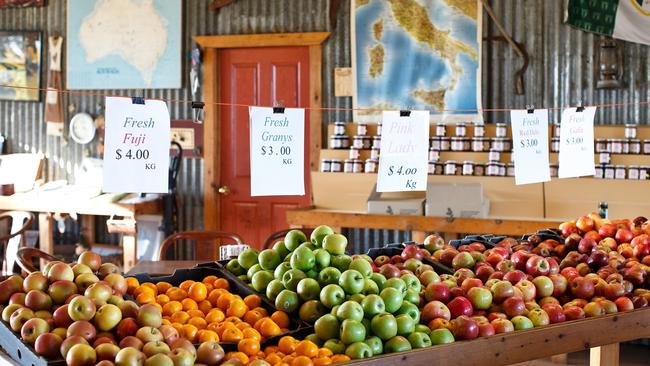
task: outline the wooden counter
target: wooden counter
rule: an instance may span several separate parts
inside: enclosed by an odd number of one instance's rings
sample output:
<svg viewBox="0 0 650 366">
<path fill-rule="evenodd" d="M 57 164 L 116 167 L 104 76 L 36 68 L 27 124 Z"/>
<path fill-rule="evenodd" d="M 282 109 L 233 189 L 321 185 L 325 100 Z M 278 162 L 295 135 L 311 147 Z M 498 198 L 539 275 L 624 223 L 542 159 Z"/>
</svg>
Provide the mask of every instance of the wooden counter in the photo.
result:
<svg viewBox="0 0 650 366">
<path fill-rule="evenodd" d="M 186 260 L 163 260 L 161 261 L 140 261 L 126 273 L 132 275 L 146 273 L 153 277 L 170 275 L 177 269 L 191 268 L 200 263 L 204 263 L 206 261 Z"/>
</svg>

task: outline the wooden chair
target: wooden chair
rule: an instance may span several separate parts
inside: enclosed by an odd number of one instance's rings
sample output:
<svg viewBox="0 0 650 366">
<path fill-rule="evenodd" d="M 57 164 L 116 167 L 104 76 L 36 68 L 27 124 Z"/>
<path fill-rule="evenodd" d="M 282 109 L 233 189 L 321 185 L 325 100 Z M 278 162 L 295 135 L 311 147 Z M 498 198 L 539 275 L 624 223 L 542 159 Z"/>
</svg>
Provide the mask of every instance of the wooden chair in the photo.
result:
<svg viewBox="0 0 650 366">
<path fill-rule="evenodd" d="M 168 249 L 179 240 L 186 240 L 193 241 L 197 245 L 201 244 L 201 245 L 209 243 L 214 245 L 214 242 L 220 239 L 227 239 L 235 243 L 232 244 L 242 244 L 243 242 L 239 236 L 233 233 L 217 231 L 186 231 L 184 232 L 180 232 L 173 234 L 164 240 L 161 245 L 158 254 L 159 260 L 165 260 Z"/>
<path fill-rule="evenodd" d="M 30 228 L 34 220 L 34 216 L 32 212 L 18 211 L 7 211 L 9 212 L 0 213 L 0 222 L 5 221 L 9 222 L 9 234 L 0 237 L 0 243 L 4 248 L 4 259 L 2 265 L 2 270 L 3 274 L 8 274 L 15 273 L 15 268 L 18 249 L 24 244 L 24 234 L 26 230 Z"/>
<path fill-rule="evenodd" d="M 59 259 L 53 256 L 38 249 L 29 247 L 23 247 L 18 250 L 16 255 L 17 257 L 16 262 L 21 269 L 25 272 L 30 273 L 38 271 L 34 265 L 33 259 L 36 258 L 42 259 L 46 261 L 58 261 Z"/>
<path fill-rule="evenodd" d="M 288 232 L 292 230 L 297 230 L 295 229 L 286 229 L 274 233 L 272 234 L 265 240 L 263 248 L 266 249 L 272 248 L 273 245 L 279 240 L 285 239 L 284 238 Z M 302 231 L 307 236 L 308 240 L 313 230 L 311 229 L 296 229 Z"/>
</svg>

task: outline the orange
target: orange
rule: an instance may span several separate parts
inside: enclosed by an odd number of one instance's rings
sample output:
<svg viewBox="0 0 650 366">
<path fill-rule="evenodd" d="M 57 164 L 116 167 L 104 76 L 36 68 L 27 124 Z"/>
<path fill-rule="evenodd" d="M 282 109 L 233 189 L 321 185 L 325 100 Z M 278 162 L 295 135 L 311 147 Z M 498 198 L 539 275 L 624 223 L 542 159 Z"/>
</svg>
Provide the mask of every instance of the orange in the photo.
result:
<svg viewBox="0 0 650 366">
<path fill-rule="evenodd" d="M 218 342 L 219 340 L 218 334 L 214 331 L 203 329 L 202 329 L 197 332 L 198 343 L 202 343 L 212 341 Z"/>
<path fill-rule="evenodd" d="M 136 298 L 136 302 L 140 304 L 152 304 L 156 302 L 156 299 L 154 294 L 150 292 L 146 291 L 139 293 Z"/>
<path fill-rule="evenodd" d="M 164 305 L 170 301 L 169 297 L 168 296 L 164 294 L 161 294 L 156 296 L 156 302 L 159 304 L 164 306 Z"/>
<path fill-rule="evenodd" d="M 234 324 L 237 324 L 242 322 L 242 321 L 239 317 L 229 316 L 223 321 L 228 322 L 230 322 Z"/>
<path fill-rule="evenodd" d="M 333 353 L 330 349 L 326 348 L 320 348 L 318 351 L 318 357 L 329 357 L 333 355 Z"/>
<path fill-rule="evenodd" d="M 201 329 L 205 329 L 207 326 L 205 319 L 197 317 L 192 317 L 187 323 L 195 326 L 196 328 Z"/>
<path fill-rule="evenodd" d="M 260 342 L 254 339 L 242 339 L 242 340 L 238 342 L 238 351 L 242 352 L 249 356 L 257 355 L 260 350 Z"/>
<path fill-rule="evenodd" d="M 271 316 L 271 318 L 279 327 L 284 328 L 288 328 L 290 323 L 290 321 L 289 317 L 285 312 L 281 311 L 275 311 Z"/>
<path fill-rule="evenodd" d="M 285 354 L 290 354 L 294 352 L 296 347 L 297 342 L 293 337 L 289 336 L 285 336 L 279 339 L 278 346 L 279 351 Z"/>
<path fill-rule="evenodd" d="M 172 322 L 171 325 L 176 329 L 180 336 L 181 335 L 183 334 L 182 324 L 177 322 Z"/>
<path fill-rule="evenodd" d="M 173 323 L 177 323 L 184 324 L 190 319 L 190 315 L 187 313 L 183 311 L 178 311 L 170 315 L 171 322 Z"/>
<path fill-rule="evenodd" d="M 262 314 L 255 310 L 251 310 L 247 311 L 243 318 L 244 321 L 252 325 L 254 325 L 256 322 L 264 317 Z"/>
<path fill-rule="evenodd" d="M 170 301 L 167 303 L 163 305 L 163 315 L 171 316 L 172 315 L 177 312 L 182 311 L 183 307 L 181 303 L 179 301 L 173 300 L 175 301 Z"/>
<path fill-rule="evenodd" d="M 287 355 L 282 358 L 282 362 L 289 364 L 292 364 L 292 362 L 295 357 L 296 356 L 291 355 Z"/>
<path fill-rule="evenodd" d="M 206 330 L 217 331 L 220 324 L 221 323 L 213 322 L 211 324 L 210 322 L 206 328 Z"/>
<path fill-rule="evenodd" d="M 191 343 L 195 341 L 198 330 L 199 329 L 195 326 L 191 324 L 184 324 L 182 328 L 184 337 L 188 339 Z"/>
<path fill-rule="evenodd" d="M 200 302 L 206 299 L 208 294 L 206 286 L 201 282 L 196 282 L 191 285 L 187 291 L 189 297 L 197 302 Z"/>
<path fill-rule="evenodd" d="M 328 365 L 332 364 L 332 360 L 328 357 L 319 357 L 312 360 L 314 366 L 321 366 Z"/>
<path fill-rule="evenodd" d="M 291 366 L 312 366 L 313 364 L 310 358 L 309 358 L 305 356 L 299 356 L 294 358 L 291 364 Z"/>
<path fill-rule="evenodd" d="M 258 295 L 253 294 L 246 296 L 244 299 L 245 304 L 251 309 L 262 306 L 261 305 L 261 299 Z"/>
<path fill-rule="evenodd" d="M 282 361 L 275 366 L 291 366 L 287 363 Z"/>
<path fill-rule="evenodd" d="M 273 354 L 269 354 L 265 359 L 268 363 L 272 365 L 276 365 L 281 362 L 282 359 L 277 354 L 271 353 Z"/>
<path fill-rule="evenodd" d="M 331 358 L 332 363 L 343 363 L 348 362 L 351 360 L 350 357 L 349 357 L 345 355 L 333 355 Z"/>
<path fill-rule="evenodd" d="M 268 312 L 265 308 L 259 307 L 255 307 L 257 308 L 251 309 L 258 312 L 264 316 L 265 317 L 269 316 Z"/>
<path fill-rule="evenodd" d="M 170 325 L 171 323 L 170 319 L 165 319 L 163 318 L 161 322 L 162 325 Z"/>
<path fill-rule="evenodd" d="M 235 324 L 237 328 L 243 331 L 244 329 L 252 327 L 251 326 L 251 325 L 247 323 L 242 321 Z"/>
<path fill-rule="evenodd" d="M 140 285 L 138 280 L 136 278 L 132 277 L 128 277 L 126 278 L 127 286 L 127 291 L 129 294 L 133 294 L 133 291 Z"/>
<path fill-rule="evenodd" d="M 208 295 L 213 289 L 214 291 L 214 285 L 213 287 L 212 283 L 205 283 L 206 288 Z"/>
<path fill-rule="evenodd" d="M 223 311 L 227 310 L 229 306 L 231 301 L 234 299 L 234 295 L 233 295 L 229 293 L 224 293 L 218 298 L 217 302 L 217 306 Z"/>
<path fill-rule="evenodd" d="M 158 307 L 158 310 L 161 314 L 162 312 L 162 306 L 159 304 L 154 302 L 152 305 L 154 305 L 157 309 Z"/>
<path fill-rule="evenodd" d="M 140 285 L 146 287 L 153 289 L 152 290 L 157 293 L 158 289 L 157 289 L 156 285 L 151 282 L 146 282 Z"/>
<path fill-rule="evenodd" d="M 281 329 L 280 328 L 272 319 L 268 318 L 264 318 L 261 322 L 259 330 L 261 335 L 266 338 L 272 336 L 277 335 L 281 333 Z"/>
<path fill-rule="evenodd" d="M 157 292 L 160 293 L 165 293 L 168 289 L 172 287 L 173 286 L 169 283 L 164 281 L 162 281 L 155 284 L 157 289 Z"/>
<path fill-rule="evenodd" d="M 219 324 L 215 327 L 215 331 L 216 331 L 220 338 L 223 338 L 223 332 L 227 329 L 236 329 L 236 326 L 235 328 L 234 324 L 228 322 L 224 322 L 220 324 Z"/>
<path fill-rule="evenodd" d="M 207 314 L 205 318 L 207 323 L 215 323 L 222 322 L 225 318 L 225 314 L 219 309 L 211 309 Z"/>
<path fill-rule="evenodd" d="M 243 300 L 237 299 L 232 301 L 231 301 L 227 309 L 226 314 L 228 316 L 234 316 L 240 318 L 242 318 L 248 310 L 248 308 Z"/>
<path fill-rule="evenodd" d="M 254 339 L 258 341 L 258 342 L 261 341 L 261 336 L 259 332 L 253 328 L 249 327 L 242 330 L 242 333 L 245 339 Z"/>
<path fill-rule="evenodd" d="M 212 283 L 219 278 L 213 275 L 208 275 L 210 276 L 207 276 L 201 281 L 205 284 Z"/>
<path fill-rule="evenodd" d="M 244 365 L 247 365 L 249 362 L 249 357 L 245 354 L 242 352 L 228 352 L 230 353 L 226 354 L 226 360 L 229 360 L 235 358 L 239 359 Z"/>
<path fill-rule="evenodd" d="M 166 295 L 170 298 L 170 300 L 180 301 L 186 298 L 187 296 L 187 292 L 181 289 L 176 287 L 172 287 L 166 291 Z"/>
<path fill-rule="evenodd" d="M 216 289 L 224 289 L 228 290 L 230 286 L 227 280 L 223 278 L 218 278 L 220 279 L 215 280 L 213 284 L 213 287 Z"/>
<path fill-rule="evenodd" d="M 187 311 L 190 310 L 198 310 L 198 305 L 193 299 L 189 298 L 186 298 L 182 300 L 181 303 L 183 306 L 183 310 Z"/>
<path fill-rule="evenodd" d="M 227 342 L 239 342 L 242 338 L 243 340 L 243 334 L 240 329 L 234 328 L 228 328 L 223 331 L 223 333 L 221 337 L 222 341 Z"/>
<path fill-rule="evenodd" d="M 212 309 L 212 305 L 208 300 L 204 300 L 198 303 L 198 305 L 199 310 L 200 310 L 205 314 L 206 314 Z"/>
<path fill-rule="evenodd" d="M 308 340 L 303 340 L 297 343 L 295 350 L 296 354 L 300 356 L 306 356 L 311 359 L 312 358 L 314 358 L 318 356 L 318 346 L 312 342 Z"/>
<path fill-rule="evenodd" d="M 154 297 L 156 294 L 155 290 L 154 290 L 147 286 L 141 285 L 137 287 L 136 287 L 133 292 L 133 296 L 136 297 L 140 295 L 141 293 L 146 292 L 152 294 Z"/>
<path fill-rule="evenodd" d="M 189 317 L 194 317 L 205 318 L 205 314 L 200 310 L 196 309 L 190 309 L 192 310 L 187 310 L 187 313 L 191 316 Z"/>
<path fill-rule="evenodd" d="M 222 289 L 214 289 L 209 292 L 207 299 L 213 306 L 217 306 L 217 301 L 218 299 L 222 294 L 227 292 L 226 290 Z"/>
<path fill-rule="evenodd" d="M 178 287 L 184 290 L 185 291 L 189 291 L 190 286 L 196 282 L 192 280 L 185 280 L 187 281 L 183 281 Z"/>
</svg>

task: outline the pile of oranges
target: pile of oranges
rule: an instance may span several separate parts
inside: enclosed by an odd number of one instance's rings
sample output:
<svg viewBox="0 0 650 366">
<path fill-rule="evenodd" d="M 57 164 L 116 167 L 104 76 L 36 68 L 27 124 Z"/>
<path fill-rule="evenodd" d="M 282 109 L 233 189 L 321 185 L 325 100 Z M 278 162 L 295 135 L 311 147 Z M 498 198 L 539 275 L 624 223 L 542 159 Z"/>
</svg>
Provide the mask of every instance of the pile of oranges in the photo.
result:
<svg viewBox="0 0 650 366">
<path fill-rule="evenodd" d="M 226 359 L 237 358 L 245 364 L 259 360 L 263 360 L 274 366 L 316 366 L 329 365 L 351 361 L 350 358 L 344 355 L 333 355 L 332 351 L 326 348 L 320 348 L 314 343 L 308 340 L 303 340 L 299 341 L 290 336 L 285 336 L 279 339 L 278 346 L 267 346 L 263 352 L 258 352 L 254 354 L 246 352 L 251 350 L 239 343 L 238 348 L 239 352 L 233 352 L 226 354 Z"/>
<path fill-rule="evenodd" d="M 271 314 L 261 306 L 261 298 L 256 295 L 250 295 L 243 298 L 228 291 L 230 287 L 227 280 L 213 276 L 207 276 L 200 282 L 189 280 L 183 282 L 176 287 L 167 282 L 159 282 L 155 284 L 148 282 L 139 284 L 136 278 L 127 278 L 128 291 L 139 304 L 153 304 L 159 307 L 163 316 L 163 324 L 169 324 L 175 328 L 181 336 L 192 342 L 203 342 L 212 341 L 237 343 L 241 350 L 235 356 L 253 355 L 260 351 L 260 343 L 265 339 L 288 331 L 290 317 L 282 311 L 276 311 Z"/>
</svg>

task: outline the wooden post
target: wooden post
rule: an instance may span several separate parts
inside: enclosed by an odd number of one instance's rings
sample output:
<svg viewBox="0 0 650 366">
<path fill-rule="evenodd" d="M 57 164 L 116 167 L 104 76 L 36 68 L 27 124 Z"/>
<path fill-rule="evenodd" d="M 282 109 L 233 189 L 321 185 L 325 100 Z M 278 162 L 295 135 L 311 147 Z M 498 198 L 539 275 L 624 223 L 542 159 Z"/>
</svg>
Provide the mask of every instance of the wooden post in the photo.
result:
<svg viewBox="0 0 650 366">
<path fill-rule="evenodd" d="M 416 243 L 418 244 L 422 244 L 423 243 L 426 236 L 426 232 L 424 231 L 412 231 L 411 234 L 411 240 Z"/>
<path fill-rule="evenodd" d="M 567 364 L 568 360 L 568 354 L 564 353 L 566 354 L 560 354 L 552 356 L 551 357 L 551 362 L 555 364 Z"/>
<path fill-rule="evenodd" d="M 96 227 L 95 222 L 95 216 L 87 215 L 81 215 L 81 221 L 82 233 L 86 234 L 86 238 L 91 246 L 95 244 L 96 237 L 95 236 L 95 231 Z"/>
<path fill-rule="evenodd" d="M 52 234 L 53 232 L 53 222 L 52 218 L 50 214 L 45 212 L 41 212 L 38 217 L 39 219 L 39 246 L 40 250 L 49 254 L 54 254 L 54 246 Z M 47 262 L 43 259 L 41 259 L 40 264 L 41 268 L 43 268 Z"/>
<path fill-rule="evenodd" d="M 137 229 L 136 232 L 132 234 L 124 234 L 122 239 L 123 251 L 123 270 L 125 274 L 136 264 L 137 260 Z"/>
<path fill-rule="evenodd" d="M 615 343 L 607 345 L 590 349 L 590 359 L 589 366 L 619 366 L 619 343 Z"/>
</svg>

